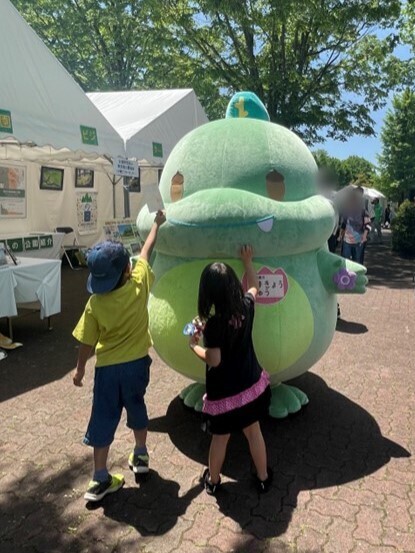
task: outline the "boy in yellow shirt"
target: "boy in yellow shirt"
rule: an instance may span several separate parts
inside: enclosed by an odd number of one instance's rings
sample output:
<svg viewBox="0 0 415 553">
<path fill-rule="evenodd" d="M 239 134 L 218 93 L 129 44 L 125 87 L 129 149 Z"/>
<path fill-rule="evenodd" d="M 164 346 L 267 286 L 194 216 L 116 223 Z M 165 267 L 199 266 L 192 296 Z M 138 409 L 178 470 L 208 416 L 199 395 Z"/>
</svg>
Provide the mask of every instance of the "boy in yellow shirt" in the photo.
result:
<svg viewBox="0 0 415 553">
<path fill-rule="evenodd" d="M 127 412 L 127 426 L 134 431 L 135 447 L 128 460 L 129 466 L 135 474 L 149 472 L 149 460 L 146 443 L 148 420 L 144 396 L 149 380 L 149 369 L 152 361 L 147 352 L 152 344 L 149 332 L 147 303 L 154 275 L 148 262 L 157 238 L 158 229 L 165 221 L 164 213 L 159 211 L 135 266 L 132 271 L 128 253 L 121 243 L 107 241 L 96 245 L 89 254 L 87 260 L 90 271 L 87 288 L 92 295 L 88 301 L 82 316 L 73 332 L 73 336 L 80 342 L 77 365 L 73 377 L 74 386 L 82 386 L 87 361 L 95 349 L 96 361 L 92 411 L 84 442 L 94 448 L 94 475 L 84 496 L 87 501 L 100 501 L 106 494 L 115 492 L 124 485 L 124 477 L 118 474 L 110 475 L 107 469 L 107 459 L 109 450 L 124 406 Z"/>
</svg>

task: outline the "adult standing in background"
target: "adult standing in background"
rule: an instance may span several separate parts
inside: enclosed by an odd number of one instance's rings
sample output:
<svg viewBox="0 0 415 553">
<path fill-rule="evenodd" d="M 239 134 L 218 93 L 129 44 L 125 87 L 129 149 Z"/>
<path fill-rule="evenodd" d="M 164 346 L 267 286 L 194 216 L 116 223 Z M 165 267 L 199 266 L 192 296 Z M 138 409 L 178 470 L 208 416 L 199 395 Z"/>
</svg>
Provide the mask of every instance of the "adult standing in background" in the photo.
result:
<svg viewBox="0 0 415 553">
<path fill-rule="evenodd" d="M 342 243 L 342 248 L 341 255 L 346 258 L 364 264 L 364 252 L 368 234 L 370 230 L 370 217 L 364 206 L 361 186 L 350 190 L 343 212 L 341 214 L 341 224 L 340 239 Z"/>
</svg>

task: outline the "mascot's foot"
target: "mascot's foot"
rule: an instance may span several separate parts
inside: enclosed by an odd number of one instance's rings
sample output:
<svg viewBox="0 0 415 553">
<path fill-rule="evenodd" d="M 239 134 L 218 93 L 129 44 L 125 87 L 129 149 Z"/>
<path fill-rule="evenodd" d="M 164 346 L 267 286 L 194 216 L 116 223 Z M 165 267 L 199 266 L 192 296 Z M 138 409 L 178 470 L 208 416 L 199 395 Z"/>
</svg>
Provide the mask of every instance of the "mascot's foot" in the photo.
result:
<svg viewBox="0 0 415 553">
<path fill-rule="evenodd" d="M 186 407 L 193 408 L 195 411 L 200 412 L 202 411 L 203 401 L 203 397 L 205 393 L 205 385 L 197 383 L 192 383 L 180 392 L 180 397 L 183 401 Z"/>
<path fill-rule="evenodd" d="M 298 412 L 304 406 L 309 402 L 307 395 L 296 387 L 285 384 L 280 384 L 277 386 L 272 388 L 272 396 L 269 411 L 270 416 L 274 418 L 284 418 L 291 414 Z"/>
</svg>

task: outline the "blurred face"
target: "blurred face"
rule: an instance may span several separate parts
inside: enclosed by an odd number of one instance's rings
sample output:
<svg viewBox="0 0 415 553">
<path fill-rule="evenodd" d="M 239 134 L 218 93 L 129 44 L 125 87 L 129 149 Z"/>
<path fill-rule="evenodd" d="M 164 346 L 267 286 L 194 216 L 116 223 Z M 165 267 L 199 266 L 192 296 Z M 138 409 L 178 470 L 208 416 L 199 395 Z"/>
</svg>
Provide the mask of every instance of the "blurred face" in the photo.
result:
<svg viewBox="0 0 415 553">
<path fill-rule="evenodd" d="M 353 210 L 361 208 L 363 203 L 363 198 L 360 192 L 355 190 L 354 190 L 350 192 L 347 203 L 348 208 Z"/>
</svg>

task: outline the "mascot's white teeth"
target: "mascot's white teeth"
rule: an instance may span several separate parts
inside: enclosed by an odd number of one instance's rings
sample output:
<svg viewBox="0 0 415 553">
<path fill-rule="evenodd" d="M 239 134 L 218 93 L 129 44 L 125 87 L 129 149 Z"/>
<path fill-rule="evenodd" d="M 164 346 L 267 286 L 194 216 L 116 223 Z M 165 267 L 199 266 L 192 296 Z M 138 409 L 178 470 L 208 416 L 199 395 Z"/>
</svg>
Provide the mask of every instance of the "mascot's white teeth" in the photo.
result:
<svg viewBox="0 0 415 553">
<path fill-rule="evenodd" d="M 269 218 L 257 223 L 257 224 L 261 231 L 265 232 L 269 232 L 271 231 L 273 227 L 274 219 L 275 218 L 271 217 Z"/>
</svg>

